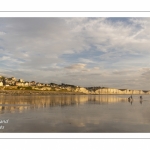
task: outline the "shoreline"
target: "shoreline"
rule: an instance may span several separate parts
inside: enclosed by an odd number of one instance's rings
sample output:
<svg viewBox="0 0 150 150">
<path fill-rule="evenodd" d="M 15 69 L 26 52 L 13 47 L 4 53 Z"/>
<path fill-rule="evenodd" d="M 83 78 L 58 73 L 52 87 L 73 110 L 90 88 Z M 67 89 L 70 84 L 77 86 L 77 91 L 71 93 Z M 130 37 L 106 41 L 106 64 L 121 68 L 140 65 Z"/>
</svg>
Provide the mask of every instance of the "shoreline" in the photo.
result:
<svg viewBox="0 0 150 150">
<path fill-rule="evenodd" d="M 29 96 L 34 95 L 87 95 L 85 93 L 77 92 L 67 92 L 53 91 L 45 91 L 31 90 L 0 90 L 0 95 L 13 95 L 18 96 L 16 95 L 20 96 L 31 95 Z"/>
<path fill-rule="evenodd" d="M 27 96 L 31 95 L 29 96 L 36 95 L 41 95 L 39 96 L 44 95 L 150 95 L 148 94 L 116 94 L 118 93 L 112 94 L 108 93 L 104 94 L 105 93 L 101 94 L 97 94 L 91 93 L 93 94 L 89 93 L 77 92 L 66 91 L 68 92 L 60 91 L 42 91 L 38 90 L 40 91 L 36 90 L 0 90 L 0 95 L 7 95 L 18 96 L 22 96 L 29 95 Z"/>
</svg>

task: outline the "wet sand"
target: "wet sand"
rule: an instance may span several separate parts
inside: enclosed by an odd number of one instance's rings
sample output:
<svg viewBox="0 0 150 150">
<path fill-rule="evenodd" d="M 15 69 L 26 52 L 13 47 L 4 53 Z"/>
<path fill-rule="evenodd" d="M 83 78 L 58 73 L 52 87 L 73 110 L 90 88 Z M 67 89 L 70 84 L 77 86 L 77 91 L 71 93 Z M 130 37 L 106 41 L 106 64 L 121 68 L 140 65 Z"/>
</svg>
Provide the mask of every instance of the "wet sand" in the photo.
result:
<svg viewBox="0 0 150 150">
<path fill-rule="evenodd" d="M 132 103 L 128 101 L 128 95 L 45 95 L 22 96 L 8 95 L 0 96 L 0 124 L 0 133 L 138 133 L 150 133 L 150 120 L 149 116 L 150 112 L 150 95 L 144 95 L 141 103 L 139 95 L 133 96 L 133 101 Z"/>
</svg>

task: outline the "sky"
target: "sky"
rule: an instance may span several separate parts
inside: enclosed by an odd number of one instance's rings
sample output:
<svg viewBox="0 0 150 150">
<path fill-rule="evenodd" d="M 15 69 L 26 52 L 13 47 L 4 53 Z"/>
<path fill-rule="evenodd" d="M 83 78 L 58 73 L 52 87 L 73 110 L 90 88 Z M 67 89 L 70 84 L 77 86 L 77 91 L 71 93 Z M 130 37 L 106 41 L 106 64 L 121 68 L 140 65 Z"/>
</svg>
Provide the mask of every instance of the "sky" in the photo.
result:
<svg viewBox="0 0 150 150">
<path fill-rule="evenodd" d="M 77 18 L 73 17 L 67 18 L 62 17 L 58 18 L 53 17 L 49 18 L 0 18 L 0 75 L 8 77 L 14 77 L 23 79 L 26 81 L 33 81 L 45 83 L 49 83 L 53 82 L 59 84 L 63 83 L 76 85 L 85 87 L 92 86 L 98 86 L 122 89 L 129 89 L 150 90 L 150 18 L 109 18 L 99 17 L 91 18 L 85 17 Z"/>
</svg>

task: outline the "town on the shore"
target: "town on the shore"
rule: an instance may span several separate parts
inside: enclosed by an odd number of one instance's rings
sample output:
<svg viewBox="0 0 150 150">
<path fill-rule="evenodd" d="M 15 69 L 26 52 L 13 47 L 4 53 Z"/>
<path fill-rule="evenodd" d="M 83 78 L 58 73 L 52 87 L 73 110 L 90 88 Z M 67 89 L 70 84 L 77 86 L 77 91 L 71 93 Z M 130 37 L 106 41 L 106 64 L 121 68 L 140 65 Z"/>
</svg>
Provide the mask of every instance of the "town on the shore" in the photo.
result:
<svg viewBox="0 0 150 150">
<path fill-rule="evenodd" d="M 14 77 L 10 77 L 10 78 L 2 76 L 0 76 L 0 90 L 8 90 L 6 89 L 13 90 L 30 90 L 53 91 L 59 91 L 74 92 L 78 92 L 86 94 L 132 94 L 150 94 L 150 91 L 148 90 L 143 90 L 125 89 L 119 89 L 107 87 L 103 87 L 99 86 L 95 87 L 84 87 L 67 84 L 63 83 L 59 84 L 53 83 L 42 83 L 33 81 L 29 82 L 30 81 L 25 81 L 22 79 L 18 79 Z"/>
</svg>

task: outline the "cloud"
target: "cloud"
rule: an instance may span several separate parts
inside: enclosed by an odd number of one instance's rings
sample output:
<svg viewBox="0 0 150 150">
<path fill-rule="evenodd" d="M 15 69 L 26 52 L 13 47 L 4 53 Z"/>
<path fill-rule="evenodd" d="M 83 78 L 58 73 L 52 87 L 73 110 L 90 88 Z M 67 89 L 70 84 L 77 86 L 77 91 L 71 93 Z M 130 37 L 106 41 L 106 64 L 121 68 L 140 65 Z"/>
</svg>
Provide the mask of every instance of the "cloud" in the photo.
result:
<svg viewBox="0 0 150 150">
<path fill-rule="evenodd" d="M 81 58 L 79 58 L 79 61 L 85 63 L 93 63 L 93 61 L 89 59 Z"/>
<path fill-rule="evenodd" d="M 74 64 L 65 68 L 70 69 L 78 69 L 76 70 L 80 69 L 84 69 L 86 65 L 87 64 L 83 64 L 79 63 L 78 64 Z"/>
<path fill-rule="evenodd" d="M 0 70 L 2 74 L 19 77 L 20 78 L 25 78 L 25 80 L 35 79 L 39 81 L 45 81 L 49 82 L 54 81 L 59 83 L 64 82 L 85 86 L 91 85 L 96 86 L 101 86 L 101 84 L 112 87 L 121 88 L 145 88 L 150 89 L 147 80 L 149 80 L 149 76 L 150 54 L 149 50 L 150 44 L 149 40 L 150 38 L 150 18 L 0 18 Z"/>
<path fill-rule="evenodd" d="M 0 31 L 0 36 L 3 35 L 7 34 L 6 33 L 2 31 Z"/>
</svg>

